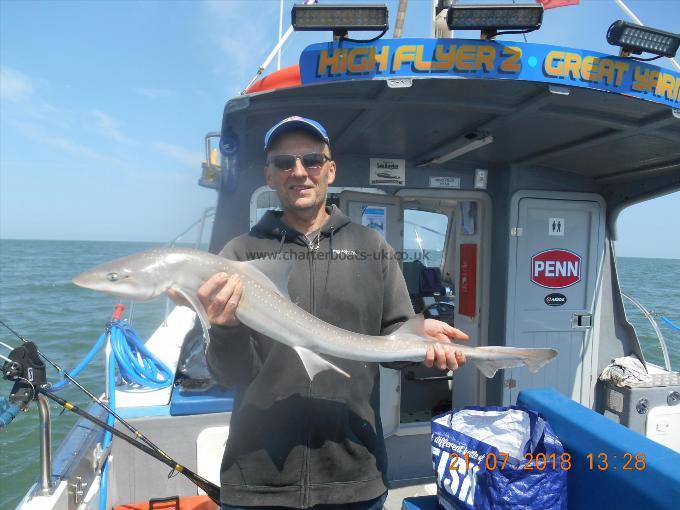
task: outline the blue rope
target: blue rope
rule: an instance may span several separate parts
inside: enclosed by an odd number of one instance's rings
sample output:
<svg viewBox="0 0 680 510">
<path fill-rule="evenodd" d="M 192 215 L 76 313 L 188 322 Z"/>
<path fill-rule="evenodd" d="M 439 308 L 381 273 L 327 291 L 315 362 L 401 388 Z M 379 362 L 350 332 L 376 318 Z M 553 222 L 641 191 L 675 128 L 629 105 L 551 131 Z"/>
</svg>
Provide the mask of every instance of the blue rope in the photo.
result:
<svg viewBox="0 0 680 510">
<path fill-rule="evenodd" d="M 67 373 L 75 379 L 80 373 L 92 360 L 97 353 L 106 342 L 106 333 L 102 333 L 97 341 L 80 363 L 73 370 Z M 51 391 L 59 391 L 68 385 L 70 381 L 68 379 L 64 379 L 51 386 Z"/>
<path fill-rule="evenodd" d="M 166 365 L 150 352 L 134 330 L 126 323 L 115 323 L 111 329 L 111 341 L 112 351 L 116 359 L 120 376 L 128 383 L 156 389 L 164 388 L 172 384 L 174 374 Z"/>
<path fill-rule="evenodd" d="M 660 319 L 664 322 L 669 326 L 674 329 L 678 331 L 680 331 L 680 326 L 679 326 L 671 321 L 671 320 L 664 316 L 660 316 Z"/>
<path fill-rule="evenodd" d="M 115 368 L 117 364 L 120 376 L 125 382 L 155 389 L 164 388 L 172 384 L 174 373 L 161 361 L 148 350 L 138 335 L 128 323 L 123 321 L 112 321 L 107 326 L 107 331 L 101 335 L 98 340 L 79 364 L 68 374 L 74 378 L 90 363 L 100 349 L 106 344 L 107 334 L 110 335 L 111 347 L 113 355 L 109 359 L 109 380 L 105 381 L 108 388 L 109 400 L 108 404 L 111 409 L 116 410 L 115 396 Z M 108 458 L 104 464 L 101 475 L 100 495 L 99 506 L 100 510 L 106 510 L 107 506 L 108 480 Z M 67 378 L 51 386 L 52 391 L 58 391 L 70 384 Z M 9 411 L 0 415 L 0 428 L 10 422 L 19 411 L 17 406 L 16 413 L 5 422 L 5 415 L 10 415 Z M 107 431 L 104 437 L 104 448 L 108 448 L 112 441 L 112 434 Z M 113 426 L 116 418 L 109 414 L 106 421 L 108 425 Z"/>
<path fill-rule="evenodd" d="M 109 326 L 110 339 L 113 356 L 109 357 L 109 379 L 106 383 L 108 388 L 109 398 L 109 407 L 116 410 L 115 395 L 115 370 L 116 364 L 121 377 L 126 383 L 157 389 L 164 388 L 172 384 L 174 373 L 161 361 L 148 350 L 138 335 L 128 323 L 123 321 L 113 321 Z M 109 465 L 107 459 L 104 464 L 101 475 L 100 495 L 99 510 L 106 510 L 107 506 L 108 478 Z M 104 438 L 104 447 L 105 449 L 112 443 L 112 436 L 111 432 L 106 432 Z M 113 416 L 109 415 L 106 421 L 110 426 L 114 425 L 115 420 Z"/>
<path fill-rule="evenodd" d="M 160 360 L 148 350 L 136 332 L 126 321 L 114 321 L 108 324 L 107 330 L 110 334 L 112 351 L 118 366 L 119 373 L 125 382 L 155 389 L 164 388 L 172 384 L 174 373 Z M 72 377 L 77 377 L 80 373 L 92 360 L 98 351 L 105 345 L 107 336 L 104 332 L 81 362 L 73 370 L 67 373 Z M 68 378 L 52 385 L 51 391 L 59 391 L 69 384 Z"/>
<path fill-rule="evenodd" d="M 109 359 L 109 380 L 106 381 L 109 397 L 109 407 L 115 411 L 116 410 L 115 393 L 115 367 L 116 361 L 113 355 Z M 108 475 L 108 456 L 104 463 L 101 475 L 100 494 L 100 510 L 107 510 Z M 104 438 L 103 447 L 105 449 L 109 447 L 112 441 L 112 433 L 106 430 Z M 108 425 L 114 426 L 115 418 L 110 413 L 106 420 Z"/>
<path fill-rule="evenodd" d="M 10 402 L 6 397 L 0 397 L 0 430 L 8 426 L 19 413 L 21 410 L 19 406 Z"/>
</svg>

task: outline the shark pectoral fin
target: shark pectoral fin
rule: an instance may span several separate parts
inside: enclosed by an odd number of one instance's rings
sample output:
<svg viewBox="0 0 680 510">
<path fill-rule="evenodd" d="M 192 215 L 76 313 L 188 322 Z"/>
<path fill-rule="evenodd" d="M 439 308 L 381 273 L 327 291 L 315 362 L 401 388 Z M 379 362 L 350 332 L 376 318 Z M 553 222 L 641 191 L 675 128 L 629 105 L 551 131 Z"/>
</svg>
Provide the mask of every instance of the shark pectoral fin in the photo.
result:
<svg viewBox="0 0 680 510">
<path fill-rule="evenodd" d="M 295 350 L 299 356 L 309 376 L 310 380 L 314 378 L 316 374 L 322 371 L 330 369 L 334 370 L 348 378 L 350 378 L 349 374 L 335 365 L 331 363 L 312 351 L 302 347 L 294 347 Z"/>
<path fill-rule="evenodd" d="M 261 258 L 243 262 L 259 271 L 271 281 L 281 295 L 289 299 L 288 288 L 289 278 L 293 265 L 291 260 L 284 260 L 280 258 L 268 258 L 270 259 Z"/>
<path fill-rule="evenodd" d="M 427 336 L 425 333 L 425 329 L 424 314 L 417 314 L 404 323 L 396 330 L 392 334 L 396 335 L 399 334 L 411 334 L 423 337 Z"/>
<path fill-rule="evenodd" d="M 200 300 L 196 297 L 194 293 L 186 289 L 179 287 L 174 287 L 172 288 L 182 295 L 190 304 L 196 313 L 202 326 L 205 341 L 209 341 L 209 335 L 210 323 L 208 319 L 207 313 Z"/>
</svg>

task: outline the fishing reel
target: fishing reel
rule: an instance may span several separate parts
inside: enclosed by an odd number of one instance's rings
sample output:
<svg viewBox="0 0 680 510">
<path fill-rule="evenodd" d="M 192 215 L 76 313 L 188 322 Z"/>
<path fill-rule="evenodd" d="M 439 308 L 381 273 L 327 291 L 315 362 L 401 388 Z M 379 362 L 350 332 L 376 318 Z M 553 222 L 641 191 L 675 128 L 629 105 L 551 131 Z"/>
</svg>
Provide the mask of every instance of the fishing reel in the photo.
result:
<svg viewBox="0 0 680 510">
<path fill-rule="evenodd" d="M 37 389 L 47 384 L 46 367 L 40 358 L 38 352 L 36 345 L 32 342 L 27 342 L 22 345 L 12 350 L 8 356 L 9 361 L 5 361 L 2 367 L 3 378 L 7 380 L 14 381 L 14 385 L 11 391 L 9 399 L 12 403 L 25 407 L 33 400 L 37 399 L 38 393 Z"/>
</svg>

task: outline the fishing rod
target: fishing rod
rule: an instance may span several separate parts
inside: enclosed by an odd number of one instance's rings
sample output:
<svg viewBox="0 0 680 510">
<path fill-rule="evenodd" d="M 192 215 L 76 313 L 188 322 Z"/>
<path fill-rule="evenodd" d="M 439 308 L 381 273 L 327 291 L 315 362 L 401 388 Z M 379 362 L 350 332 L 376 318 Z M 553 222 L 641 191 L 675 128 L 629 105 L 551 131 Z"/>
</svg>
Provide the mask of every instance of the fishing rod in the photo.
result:
<svg viewBox="0 0 680 510">
<path fill-rule="evenodd" d="M 44 395 L 57 403 L 67 410 L 99 426 L 110 433 L 151 456 L 170 467 L 175 471 L 183 475 L 207 494 L 209 498 L 219 505 L 220 503 L 220 491 L 219 487 L 186 467 L 178 463 L 166 454 L 161 455 L 154 449 L 138 441 L 109 425 L 105 422 L 88 413 L 72 403 L 41 387 L 36 387 L 36 392 Z"/>
<path fill-rule="evenodd" d="M 145 435 L 124 419 L 111 408 L 107 404 L 84 387 L 74 378 L 67 372 L 46 356 L 42 352 L 36 348 L 37 354 L 46 361 L 67 379 L 67 380 L 75 385 L 116 419 L 138 438 L 142 440 L 148 446 L 153 449 L 159 454 L 164 456 L 169 459 L 169 455 L 162 450 L 156 445 Z M 0 319 L 0 323 L 25 344 L 30 342 L 15 331 Z"/>
<path fill-rule="evenodd" d="M 219 487 L 177 462 L 132 425 L 118 415 L 108 406 L 76 381 L 55 363 L 50 360 L 38 350 L 35 344 L 21 336 L 4 322 L 0 319 L 0 323 L 21 340 L 24 345 L 14 349 L 9 355 L 10 362 L 5 362 L 2 369 L 3 374 L 6 379 L 16 381 L 10 397 L 12 401 L 26 405 L 32 400 L 36 399 L 39 393 L 59 404 L 64 408 L 101 427 L 115 436 L 125 441 L 182 474 L 193 483 L 200 488 L 215 502 L 219 505 Z M 143 440 L 145 444 L 127 435 L 49 391 L 46 376 L 45 364 L 39 359 L 42 358 L 48 362 L 114 417 L 138 438 Z"/>
</svg>

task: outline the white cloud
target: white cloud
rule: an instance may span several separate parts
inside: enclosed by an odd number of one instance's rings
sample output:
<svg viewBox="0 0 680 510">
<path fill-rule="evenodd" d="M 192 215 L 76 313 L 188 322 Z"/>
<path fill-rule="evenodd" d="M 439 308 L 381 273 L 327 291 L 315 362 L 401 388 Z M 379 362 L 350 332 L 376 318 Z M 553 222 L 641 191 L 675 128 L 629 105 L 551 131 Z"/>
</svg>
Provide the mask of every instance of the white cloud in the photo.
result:
<svg viewBox="0 0 680 510">
<path fill-rule="evenodd" d="M 20 101 L 29 97 L 34 93 L 34 85 L 32 80 L 26 75 L 14 69 L 3 66 L 0 70 L 0 99 L 12 101 Z"/>
<path fill-rule="evenodd" d="M 141 87 L 133 89 L 135 92 L 141 95 L 151 99 L 161 99 L 168 98 L 176 96 L 176 92 L 172 90 L 168 89 L 160 88 L 148 88 Z"/>
<path fill-rule="evenodd" d="M 20 71 L 6 66 L 0 68 L 0 100 L 6 108 L 13 102 L 13 108 L 7 108 L 13 112 L 13 117 L 25 118 L 30 117 L 44 121 L 48 119 L 63 121 L 66 111 L 59 110 L 40 96 L 39 92 L 47 86 L 46 80 L 32 78 Z"/>
<path fill-rule="evenodd" d="M 185 165 L 192 167 L 192 169 L 199 169 L 203 157 L 200 151 L 192 151 L 178 146 L 163 142 L 153 142 L 152 148 Z"/>
<path fill-rule="evenodd" d="M 210 38 L 210 42 L 220 49 L 226 58 L 217 59 L 216 69 L 219 74 L 228 73 L 231 79 L 244 86 L 246 81 L 254 76 L 258 68 L 276 43 L 276 38 L 271 34 L 278 34 L 278 24 L 279 2 L 225 1 L 209 1 L 204 4 L 207 17 L 207 28 L 206 32 Z"/>
<path fill-rule="evenodd" d="M 46 132 L 38 126 L 24 122 L 15 122 L 14 126 L 26 136 L 36 142 L 43 145 L 47 145 L 72 155 L 109 163 L 117 163 L 117 161 L 86 146 L 65 137 L 59 136 Z"/>
<path fill-rule="evenodd" d="M 90 113 L 94 118 L 97 124 L 103 133 L 104 134 L 109 137 L 120 143 L 128 143 L 131 141 L 119 130 L 119 123 L 107 114 L 98 110 L 92 110 Z"/>
</svg>

